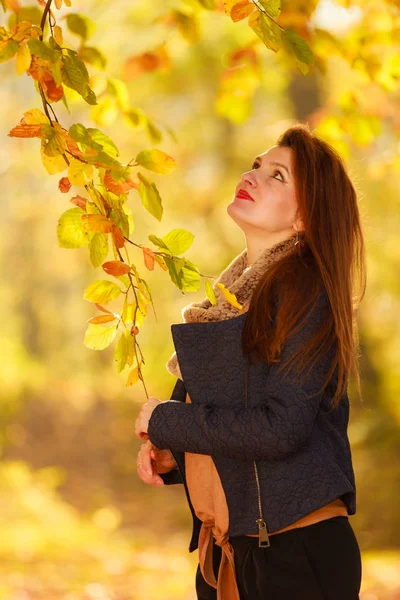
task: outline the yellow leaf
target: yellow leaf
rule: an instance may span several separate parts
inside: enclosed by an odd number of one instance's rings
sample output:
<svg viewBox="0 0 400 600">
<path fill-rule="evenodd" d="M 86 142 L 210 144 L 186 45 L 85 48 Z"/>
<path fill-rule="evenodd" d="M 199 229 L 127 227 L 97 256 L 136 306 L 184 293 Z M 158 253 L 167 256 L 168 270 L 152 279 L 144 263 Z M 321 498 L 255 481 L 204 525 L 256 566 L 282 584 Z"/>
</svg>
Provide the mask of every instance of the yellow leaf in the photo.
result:
<svg viewBox="0 0 400 600">
<path fill-rule="evenodd" d="M 55 174 L 59 173 L 63 171 L 67 168 L 67 164 L 63 156 L 64 155 L 53 156 L 47 156 L 44 152 L 43 146 L 41 146 L 41 156 L 42 162 L 46 170 L 50 174 Z"/>
<path fill-rule="evenodd" d="M 16 54 L 16 68 L 18 75 L 22 75 L 26 71 L 29 69 L 31 62 L 31 54 L 28 48 L 26 43 L 21 43 Z"/>
<path fill-rule="evenodd" d="M 169 173 L 176 166 L 176 162 L 174 158 L 162 151 L 157 149 L 151 149 L 142 151 L 136 156 L 136 162 L 148 169 L 158 173 Z"/>
<path fill-rule="evenodd" d="M 231 11 L 232 9 L 235 4 L 237 4 L 237 0 L 223 0 L 223 5 L 225 12 L 229 17 L 231 13 Z"/>
<path fill-rule="evenodd" d="M 56 42 L 61 46 L 63 46 L 63 37 L 62 30 L 60 26 L 56 25 L 54 28 L 53 32 L 53 36 Z"/>
<path fill-rule="evenodd" d="M 98 280 L 91 283 L 85 290 L 83 298 L 91 302 L 106 304 L 111 301 L 117 298 L 121 293 L 121 289 L 114 283 L 107 280 Z"/>
<path fill-rule="evenodd" d="M 223 283 L 217 281 L 217 285 L 221 291 L 224 297 L 231 305 L 240 310 L 244 307 L 240 304 L 238 302 L 235 295 L 228 290 L 224 285 Z"/>
<path fill-rule="evenodd" d="M 127 343 L 126 338 L 124 330 L 120 336 L 115 348 L 114 359 L 117 363 L 117 371 L 120 373 L 125 367 L 127 359 Z"/>
<path fill-rule="evenodd" d="M 95 324 L 89 323 L 88 327 L 85 333 L 84 341 L 84 345 L 89 348 L 96 350 L 101 350 L 107 348 L 112 342 L 116 336 L 117 330 L 118 325 L 108 326 L 100 324 Z"/>
<path fill-rule="evenodd" d="M 75 185 L 84 185 L 88 183 L 91 179 L 93 174 L 93 166 L 73 158 L 71 158 L 70 164 L 68 168 L 68 178 L 71 183 Z"/>
<path fill-rule="evenodd" d="M 53 126 L 47 124 L 43 124 L 41 130 L 41 141 L 43 148 L 44 153 L 48 156 L 57 156 L 63 154 L 67 148 L 66 137 L 67 133 L 58 122 L 53 122 Z"/>
<path fill-rule="evenodd" d="M 49 119 L 41 110 L 37 108 L 33 108 L 25 112 L 21 123 L 32 124 L 43 124 L 41 123 L 49 124 Z"/>
<path fill-rule="evenodd" d="M 138 366 L 135 366 L 130 372 L 126 383 L 126 387 L 133 385 L 139 380 L 138 370 Z"/>
</svg>

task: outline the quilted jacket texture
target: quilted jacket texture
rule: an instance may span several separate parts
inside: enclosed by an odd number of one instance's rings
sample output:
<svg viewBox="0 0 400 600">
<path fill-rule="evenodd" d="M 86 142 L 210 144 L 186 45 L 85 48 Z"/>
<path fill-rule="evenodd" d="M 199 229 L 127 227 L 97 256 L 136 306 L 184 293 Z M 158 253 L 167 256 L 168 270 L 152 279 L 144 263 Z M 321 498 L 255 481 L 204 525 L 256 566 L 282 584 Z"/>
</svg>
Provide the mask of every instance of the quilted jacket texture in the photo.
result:
<svg viewBox="0 0 400 600">
<path fill-rule="evenodd" d="M 180 469 L 161 475 L 166 484 L 183 483 L 193 519 L 193 527 L 189 553 L 197 548 L 201 522 L 194 513 L 185 479 L 185 452 L 211 455 L 221 480 L 229 511 L 229 536 L 259 532 L 256 520 L 259 516 L 257 487 L 252 460 L 257 460 L 263 515 L 270 533 L 285 527 L 340 496 L 352 516 L 356 511 L 356 487 L 347 429 L 349 418 L 349 400 L 346 392 L 336 410 L 328 412 L 337 379 L 336 370 L 324 393 L 306 399 L 320 389 L 330 366 L 334 350 L 333 346 L 299 383 L 287 369 L 277 373 L 279 363 L 269 366 L 264 362 L 250 364 L 241 349 L 241 333 L 247 316 L 246 312 L 236 317 L 219 321 L 171 324 L 171 331 L 183 378 L 176 381 L 170 399 L 157 405 L 150 418 L 148 429 L 149 440 L 159 449 L 171 449 Z M 303 327 L 280 348 L 282 362 L 313 335 L 325 318 L 329 300 L 323 291 Z M 244 403 L 244 380 L 247 363 L 249 368 L 247 409 Z M 191 403 L 185 403 L 186 391 L 190 394 Z"/>
</svg>

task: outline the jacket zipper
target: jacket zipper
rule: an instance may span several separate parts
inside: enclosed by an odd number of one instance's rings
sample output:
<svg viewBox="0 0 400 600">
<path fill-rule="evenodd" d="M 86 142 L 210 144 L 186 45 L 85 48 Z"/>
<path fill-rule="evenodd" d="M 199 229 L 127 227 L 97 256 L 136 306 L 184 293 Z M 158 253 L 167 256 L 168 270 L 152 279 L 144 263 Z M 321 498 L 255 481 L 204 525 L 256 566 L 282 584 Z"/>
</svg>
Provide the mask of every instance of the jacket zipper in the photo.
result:
<svg viewBox="0 0 400 600">
<path fill-rule="evenodd" d="M 259 510 L 260 518 L 256 520 L 259 530 L 259 536 L 258 547 L 270 547 L 270 542 L 267 528 L 266 523 L 263 517 L 262 511 L 261 498 L 259 478 L 257 466 L 255 460 L 253 460 L 256 482 L 257 486 L 258 500 L 258 506 Z M 245 406 L 247 409 L 247 396 L 248 376 L 248 372 L 249 368 L 247 363 L 246 373 L 245 386 Z"/>
</svg>

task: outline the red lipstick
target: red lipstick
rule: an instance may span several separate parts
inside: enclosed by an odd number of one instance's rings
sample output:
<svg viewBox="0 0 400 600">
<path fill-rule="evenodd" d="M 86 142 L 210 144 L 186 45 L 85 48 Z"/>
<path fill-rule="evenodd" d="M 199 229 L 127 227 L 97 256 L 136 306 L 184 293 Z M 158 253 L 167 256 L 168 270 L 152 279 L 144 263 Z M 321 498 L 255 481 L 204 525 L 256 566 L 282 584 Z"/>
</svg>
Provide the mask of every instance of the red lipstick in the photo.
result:
<svg viewBox="0 0 400 600">
<path fill-rule="evenodd" d="M 254 201 L 253 199 L 247 191 L 243 189 L 239 189 L 238 194 L 237 192 L 236 197 L 243 199 Z"/>
</svg>

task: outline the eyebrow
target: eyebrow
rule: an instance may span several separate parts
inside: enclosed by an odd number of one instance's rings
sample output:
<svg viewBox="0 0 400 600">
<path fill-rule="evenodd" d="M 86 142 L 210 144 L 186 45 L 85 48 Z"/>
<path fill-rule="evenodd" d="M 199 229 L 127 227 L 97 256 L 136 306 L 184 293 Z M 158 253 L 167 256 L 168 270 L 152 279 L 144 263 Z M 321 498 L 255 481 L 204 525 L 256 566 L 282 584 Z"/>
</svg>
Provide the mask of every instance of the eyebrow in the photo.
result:
<svg viewBox="0 0 400 600">
<path fill-rule="evenodd" d="M 277 162 L 273 161 L 275 162 L 270 162 L 271 165 L 279 166 L 285 169 L 290 177 L 291 175 L 289 169 L 284 164 Z M 258 156 L 256 157 L 255 157 L 254 161 L 258 160 L 262 165 L 262 157 Z"/>
</svg>

